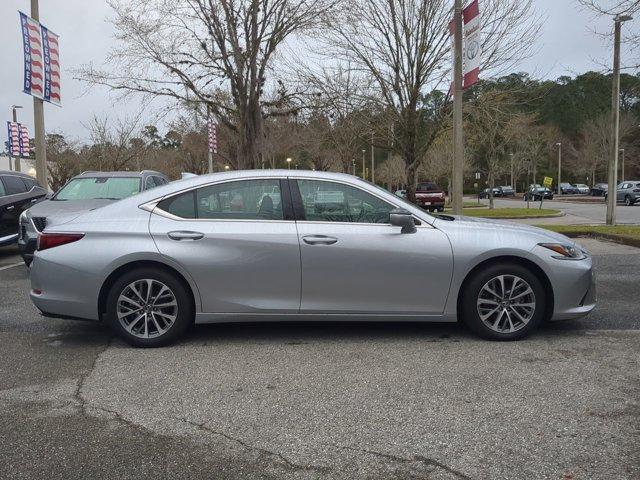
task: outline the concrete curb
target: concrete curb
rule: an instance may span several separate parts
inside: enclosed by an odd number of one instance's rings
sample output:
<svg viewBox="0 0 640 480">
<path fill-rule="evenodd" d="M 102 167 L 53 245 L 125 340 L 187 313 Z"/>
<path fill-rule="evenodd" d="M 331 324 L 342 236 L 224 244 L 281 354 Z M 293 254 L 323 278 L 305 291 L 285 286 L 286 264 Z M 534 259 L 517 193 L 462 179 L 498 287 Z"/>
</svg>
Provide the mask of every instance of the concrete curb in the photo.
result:
<svg viewBox="0 0 640 480">
<path fill-rule="evenodd" d="M 571 232 L 559 232 L 571 238 L 587 237 L 601 240 L 605 240 L 634 247 L 640 248 L 640 239 L 636 239 L 620 235 L 605 233 L 585 231 L 575 231 Z"/>
</svg>

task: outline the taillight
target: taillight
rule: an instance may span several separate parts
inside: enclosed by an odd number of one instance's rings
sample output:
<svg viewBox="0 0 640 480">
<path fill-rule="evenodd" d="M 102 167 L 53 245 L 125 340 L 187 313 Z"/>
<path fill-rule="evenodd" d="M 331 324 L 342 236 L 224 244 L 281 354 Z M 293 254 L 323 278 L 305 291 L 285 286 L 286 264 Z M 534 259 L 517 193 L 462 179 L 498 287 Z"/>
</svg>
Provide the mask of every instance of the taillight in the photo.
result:
<svg viewBox="0 0 640 480">
<path fill-rule="evenodd" d="M 84 237 L 84 234 L 78 233 L 42 233 L 38 235 L 37 250 L 40 251 L 71 243 L 79 240 Z"/>
</svg>

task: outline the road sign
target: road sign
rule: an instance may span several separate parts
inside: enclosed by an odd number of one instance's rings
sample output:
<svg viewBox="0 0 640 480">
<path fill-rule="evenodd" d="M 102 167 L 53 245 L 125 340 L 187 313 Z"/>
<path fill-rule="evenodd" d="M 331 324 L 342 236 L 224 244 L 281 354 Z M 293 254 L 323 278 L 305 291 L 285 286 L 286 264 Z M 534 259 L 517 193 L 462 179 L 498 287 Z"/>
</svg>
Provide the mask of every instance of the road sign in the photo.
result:
<svg viewBox="0 0 640 480">
<path fill-rule="evenodd" d="M 553 178 L 551 177 L 544 177 L 543 184 L 545 187 L 549 188 L 552 186 L 553 182 Z"/>
</svg>

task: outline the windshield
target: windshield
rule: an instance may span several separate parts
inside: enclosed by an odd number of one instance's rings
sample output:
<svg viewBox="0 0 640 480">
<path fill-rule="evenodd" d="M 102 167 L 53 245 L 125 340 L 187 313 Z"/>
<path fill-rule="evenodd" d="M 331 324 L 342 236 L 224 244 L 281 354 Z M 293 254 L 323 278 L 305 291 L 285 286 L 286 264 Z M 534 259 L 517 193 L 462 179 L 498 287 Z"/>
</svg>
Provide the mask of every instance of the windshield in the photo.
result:
<svg viewBox="0 0 640 480">
<path fill-rule="evenodd" d="M 70 200 L 105 199 L 118 200 L 132 196 L 140 192 L 140 179 L 137 177 L 87 177 L 73 179 L 62 188 L 51 200 Z"/>
</svg>

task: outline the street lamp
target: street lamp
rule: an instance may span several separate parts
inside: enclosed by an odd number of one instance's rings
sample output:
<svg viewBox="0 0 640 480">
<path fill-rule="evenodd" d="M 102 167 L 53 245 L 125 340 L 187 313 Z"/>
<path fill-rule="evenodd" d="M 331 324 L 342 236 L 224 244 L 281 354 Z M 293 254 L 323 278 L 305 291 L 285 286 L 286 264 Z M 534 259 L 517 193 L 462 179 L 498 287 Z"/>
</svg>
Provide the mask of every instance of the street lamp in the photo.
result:
<svg viewBox="0 0 640 480">
<path fill-rule="evenodd" d="M 562 195 L 562 192 L 560 184 L 561 180 L 561 149 L 562 145 L 561 142 L 557 142 L 559 143 L 556 143 L 556 147 L 558 147 L 558 176 L 557 180 L 558 190 L 558 195 Z"/>
<path fill-rule="evenodd" d="M 614 53 L 613 64 L 612 87 L 612 132 L 611 153 L 608 166 L 608 189 L 606 219 L 606 225 L 615 225 L 616 221 L 615 217 L 617 174 L 617 169 L 619 149 L 619 126 L 620 84 L 620 54 L 621 32 L 621 24 L 632 19 L 631 15 L 619 15 L 614 18 Z"/>
<path fill-rule="evenodd" d="M 287 166 L 288 164 L 288 169 L 292 168 L 291 167 L 292 158 L 288 157 L 287 159 L 286 157 Z"/>
<path fill-rule="evenodd" d="M 224 168 L 225 170 L 229 170 L 230 168 L 230 166 L 229 165 L 225 165 Z"/>
</svg>

